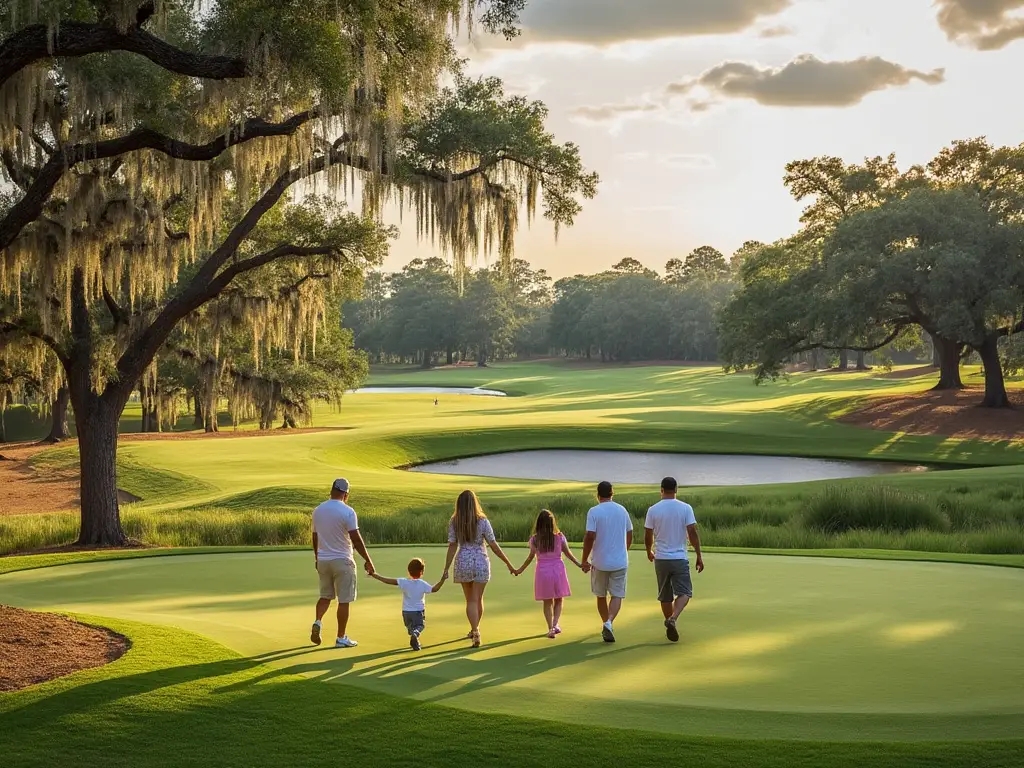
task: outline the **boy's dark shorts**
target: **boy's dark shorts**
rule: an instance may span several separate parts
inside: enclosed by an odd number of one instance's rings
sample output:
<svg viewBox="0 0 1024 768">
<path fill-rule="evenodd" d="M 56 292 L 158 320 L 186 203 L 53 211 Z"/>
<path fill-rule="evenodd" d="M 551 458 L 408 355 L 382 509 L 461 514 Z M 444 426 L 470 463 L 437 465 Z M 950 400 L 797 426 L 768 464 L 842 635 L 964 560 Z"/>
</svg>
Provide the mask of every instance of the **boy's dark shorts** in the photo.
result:
<svg viewBox="0 0 1024 768">
<path fill-rule="evenodd" d="M 402 614 L 404 623 L 409 635 L 421 633 L 425 627 L 425 611 L 403 611 Z"/>
</svg>

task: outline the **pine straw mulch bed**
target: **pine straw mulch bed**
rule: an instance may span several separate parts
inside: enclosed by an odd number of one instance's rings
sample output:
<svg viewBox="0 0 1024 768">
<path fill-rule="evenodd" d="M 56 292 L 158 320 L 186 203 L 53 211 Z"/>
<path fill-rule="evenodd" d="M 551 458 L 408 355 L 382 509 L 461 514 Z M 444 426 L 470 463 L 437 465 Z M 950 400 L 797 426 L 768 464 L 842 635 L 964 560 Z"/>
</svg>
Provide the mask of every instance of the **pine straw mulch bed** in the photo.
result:
<svg viewBox="0 0 1024 768">
<path fill-rule="evenodd" d="M 844 423 L 887 431 L 921 435 L 932 435 L 968 439 L 1003 440 L 1024 439 L 1024 390 L 1009 390 L 1009 396 L 1014 409 L 991 409 L 979 407 L 984 389 L 974 387 L 958 391 L 930 391 L 904 395 L 872 398 L 862 406 L 838 418 Z"/>
<path fill-rule="evenodd" d="M 79 503 L 78 471 L 56 471 L 38 472 L 31 464 L 31 458 L 52 446 L 32 443 L 0 445 L 0 455 L 3 459 L 0 463 L 0 516 L 16 514 L 35 514 L 77 510 Z"/>
<path fill-rule="evenodd" d="M 121 657 L 130 648 L 130 641 L 123 636 L 105 629 L 84 624 L 59 615 L 28 611 L 0 604 L 0 692 L 10 692 L 86 669 L 105 665 Z"/>
</svg>

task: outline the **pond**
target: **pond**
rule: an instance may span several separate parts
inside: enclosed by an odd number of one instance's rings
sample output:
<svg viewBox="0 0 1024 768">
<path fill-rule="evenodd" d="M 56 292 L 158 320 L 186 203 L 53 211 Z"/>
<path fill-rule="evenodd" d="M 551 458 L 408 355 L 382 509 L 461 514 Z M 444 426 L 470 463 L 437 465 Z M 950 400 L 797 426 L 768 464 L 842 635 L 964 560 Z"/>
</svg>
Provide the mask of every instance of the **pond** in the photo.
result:
<svg viewBox="0 0 1024 768">
<path fill-rule="evenodd" d="M 348 391 L 351 394 L 410 394 L 438 396 L 445 395 L 466 395 L 504 397 L 508 394 L 501 391 L 476 387 L 459 387 L 399 386 L 392 387 L 370 386 Z"/>
<path fill-rule="evenodd" d="M 734 486 L 799 482 L 859 477 L 889 473 L 924 470 L 924 467 L 888 462 L 853 461 L 750 455 L 680 454 L 622 451 L 572 450 L 561 449 L 508 452 L 432 463 L 410 467 L 410 471 L 446 474 L 541 480 L 599 481 L 608 480 L 614 483 L 658 484 L 664 476 L 673 476 L 684 486 Z"/>
</svg>

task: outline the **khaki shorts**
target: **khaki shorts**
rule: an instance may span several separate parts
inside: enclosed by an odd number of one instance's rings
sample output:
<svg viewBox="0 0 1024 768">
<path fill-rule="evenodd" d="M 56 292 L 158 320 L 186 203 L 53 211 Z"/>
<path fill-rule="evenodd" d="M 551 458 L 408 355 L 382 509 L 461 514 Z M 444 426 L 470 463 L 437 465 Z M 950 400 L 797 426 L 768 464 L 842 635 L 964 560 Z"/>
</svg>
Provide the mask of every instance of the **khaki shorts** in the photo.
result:
<svg viewBox="0 0 1024 768">
<path fill-rule="evenodd" d="M 627 569 L 622 569 L 611 571 L 606 571 L 593 568 L 591 572 L 591 585 L 593 594 L 598 597 L 604 597 L 609 596 L 622 599 L 626 597 Z"/>
<path fill-rule="evenodd" d="M 356 567 L 354 561 L 344 559 L 318 560 L 317 569 L 319 576 L 320 598 L 331 600 L 337 598 L 339 603 L 348 603 L 355 602 L 357 594 L 356 585 Z"/>
</svg>

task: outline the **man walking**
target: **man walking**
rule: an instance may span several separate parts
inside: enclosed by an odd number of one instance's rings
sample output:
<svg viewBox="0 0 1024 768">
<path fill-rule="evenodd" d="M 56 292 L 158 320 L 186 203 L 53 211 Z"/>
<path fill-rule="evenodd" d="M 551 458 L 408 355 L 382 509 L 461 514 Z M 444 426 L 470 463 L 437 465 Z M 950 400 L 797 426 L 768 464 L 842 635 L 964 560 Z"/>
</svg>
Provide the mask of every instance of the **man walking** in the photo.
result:
<svg viewBox="0 0 1024 768">
<path fill-rule="evenodd" d="M 700 541 L 693 509 L 690 505 L 677 499 L 677 481 L 671 477 L 665 477 L 661 484 L 661 501 L 649 508 L 645 522 L 645 544 L 649 560 L 654 563 L 658 587 L 658 596 L 665 619 L 666 637 L 673 642 L 680 640 L 676 622 L 692 597 L 692 586 L 687 549 L 687 538 L 693 546 L 696 558 L 695 568 L 699 574 L 704 569 Z"/>
<path fill-rule="evenodd" d="M 598 505 L 590 509 L 587 516 L 582 558 L 583 572 L 590 572 L 592 591 L 597 599 L 597 607 L 603 623 L 602 636 L 606 643 L 615 643 L 613 624 L 626 594 L 628 559 L 628 551 L 632 543 L 633 524 L 628 511 L 622 506 L 612 500 L 613 492 L 612 483 L 603 480 L 597 487 Z"/>
<path fill-rule="evenodd" d="M 374 567 L 358 528 L 357 516 L 353 508 L 348 505 L 349 483 L 345 478 L 334 480 L 329 499 L 316 507 L 312 516 L 312 543 L 319 580 L 320 597 L 316 605 L 316 619 L 312 626 L 310 641 L 317 646 L 321 643 L 322 619 L 334 598 L 338 600 L 337 617 L 338 629 L 335 647 L 354 647 L 359 644 L 347 636 L 347 625 L 349 617 L 349 604 L 356 600 L 356 568 L 353 556 L 353 548 L 363 559 L 366 572 L 372 576 Z"/>
</svg>

